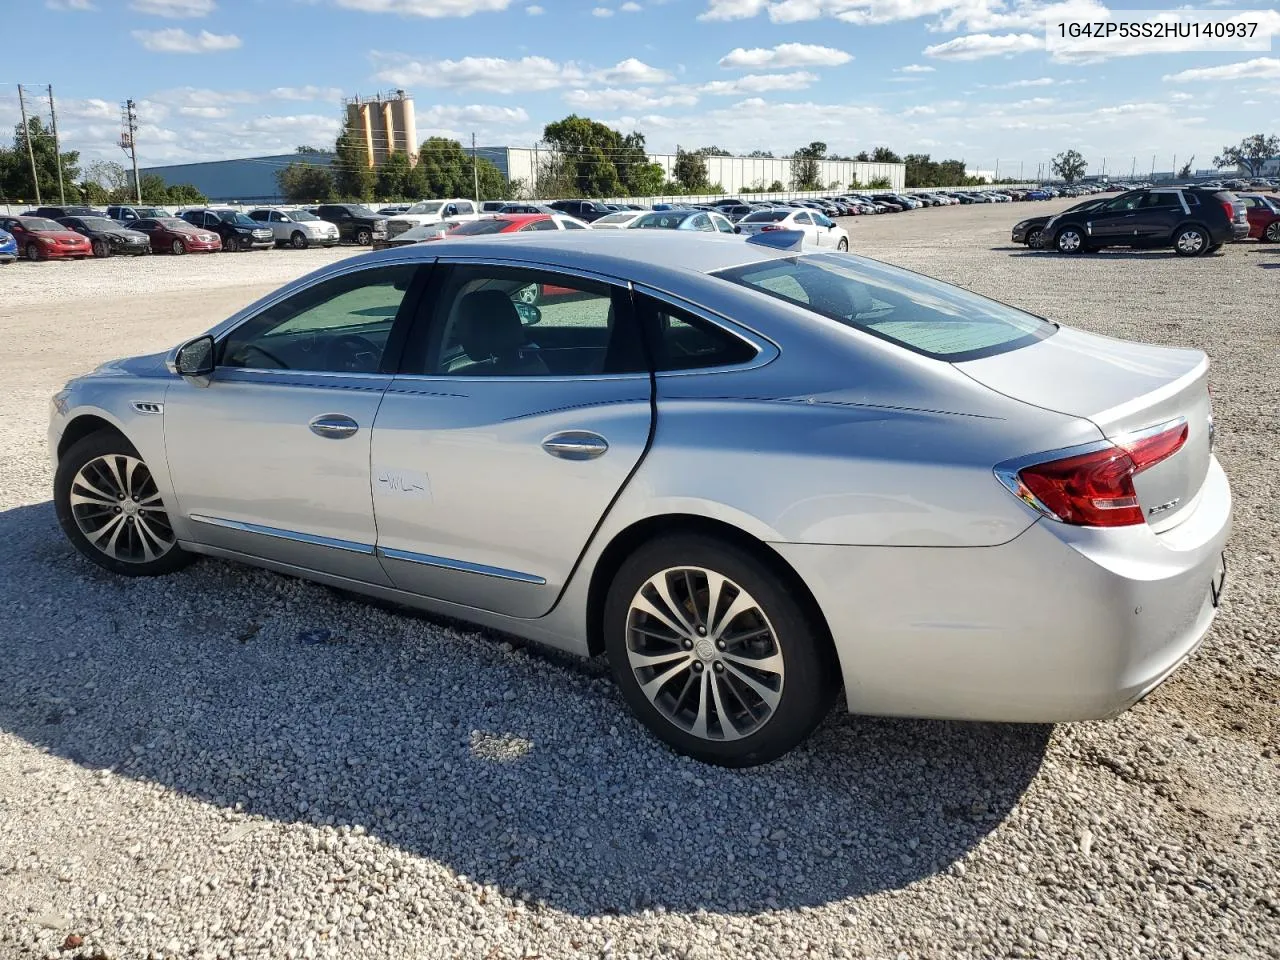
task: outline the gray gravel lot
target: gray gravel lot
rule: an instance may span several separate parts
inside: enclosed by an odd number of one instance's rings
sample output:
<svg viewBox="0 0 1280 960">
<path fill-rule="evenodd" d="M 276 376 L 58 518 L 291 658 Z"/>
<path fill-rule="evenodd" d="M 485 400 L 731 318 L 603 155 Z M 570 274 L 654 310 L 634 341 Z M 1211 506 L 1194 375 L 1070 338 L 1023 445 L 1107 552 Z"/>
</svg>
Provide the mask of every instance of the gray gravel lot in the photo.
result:
<svg viewBox="0 0 1280 960">
<path fill-rule="evenodd" d="M 633 722 L 600 663 L 585 663 L 342 597 L 323 588 L 218 562 L 203 562 L 168 580 L 119 581 L 78 558 L 55 526 L 44 435 L 48 398 L 65 379 L 108 358 L 158 349 L 199 331 L 273 286 L 348 252 L 317 251 L 12 266 L 0 270 L 0 545 L 0 957 L 523 957 L 1248 958 L 1280 955 L 1280 681 L 1280 514 L 1280 332 L 1276 309 L 1280 248 L 1238 243 L 1205 260 L 1129 251 L 1069 258 L 1011 247 L 1007 230 L 1015 219 L 1065 203 L 947 208 L 849 220 L 854 248 L 1074 325 L 1117 336 L 1199 347 L 1211 353 L 1220 453 L 1238 499 L 1225 606 L 1203 650 L 1166 685 L 1118 720 L 1047 728 L 832 717 L 807 746 L 774 765 L 745 772 L 708 768 L 670 754 Z M 300 632 L 329 629 L 328 642 L 302 643 Z"/>
</svg>

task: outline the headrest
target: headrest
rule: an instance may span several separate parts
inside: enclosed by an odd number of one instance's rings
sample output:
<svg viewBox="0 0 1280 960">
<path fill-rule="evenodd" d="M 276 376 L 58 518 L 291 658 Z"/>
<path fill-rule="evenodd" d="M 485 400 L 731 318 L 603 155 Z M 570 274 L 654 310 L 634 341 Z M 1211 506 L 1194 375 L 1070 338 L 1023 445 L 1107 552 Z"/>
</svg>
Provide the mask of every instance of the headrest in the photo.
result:
<svg viewBox="0 0 1280 960">
<path fill-rule="evenodd" d="M 527 342 L 518 312 L 507 294 L 499 290 L 480 290 L 465 295 L 459 303 L 457 321 L 460 333 L 459 338 L 465 352 L 472 361 L 480 362 L 516 351 Z"/>
</svg>

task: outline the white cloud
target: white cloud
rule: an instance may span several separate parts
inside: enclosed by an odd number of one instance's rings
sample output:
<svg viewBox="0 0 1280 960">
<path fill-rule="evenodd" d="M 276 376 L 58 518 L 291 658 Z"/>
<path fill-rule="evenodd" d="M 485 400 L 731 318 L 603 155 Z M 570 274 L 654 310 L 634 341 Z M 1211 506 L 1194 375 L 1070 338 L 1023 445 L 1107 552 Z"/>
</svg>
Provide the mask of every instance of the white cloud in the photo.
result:
<svg viewBox="0 0 1280 960">
<path fill-rule="evenodd" d="M 781 90 L 796 90 L 808 87 L 819 79 L 815 74 L 804 71 L 776 74 L 756 74 L 746 75 L 731 81 L 715 81 L 704 84 L 698 88 L 699 92 L 715 95 L 738 95 L 760 93 Z"/>
<path fill-rule="evenodd" d="M 226 117 L 231 113 L 229 109 L 225 107 L 203 106 L 189 106 L 179 108 L 178 113 L 182 116 L 205 119 L 221 119 Z"/>
<path fill-rule="evenodd" d="M 1055 2 L 1040 0 L 890 0 L 709 0 L 709 5 L 698 19 L 713 21 L 748 19 L 765 12 L 774 23 L 786 23 L 824 19 L 833 19 L 858 25 L 874 25 L 932 17 L 936 18 L 929 26 L 931 30 L 985 32 L 1024 29 L 1044 30 L 1045 17 L 1052 15 L 1080 21 L 1096 20 L 1106 9 L 1099 0 L 1062 0 Z"/>
<path fill-rule="evenodd" d="M 908 74 L 921 74 L 935 72 L 936 68 L 931 66 L 915 64 L 909 64 L 897 69 L 897 72 Z"/>
<path fill-rule="evenodd" d="M 179 27 L 154 31 L 140 30 L 132 30 L 132 36 L 145 48 L 154 52 L 195 54 L 231 50 L 241 46 L 241 39 L 233 34 L 216 34 L 203 30 L 196 34 L 191 34 Z"/>
<path fill-rule="evenodd" d="M 1170 95 L 1169 99 L 1174 102 L 1184 103 L 1193 100 L 1194 98 L 1191 94 L 1180 92 L 1175 92 Z"/>
<path fill-rule="evenodd" d="M 1280 58 L 1261 57 L 1245 61 L 1213 67 L 1188 69 L 1174 74 L 1164 76 L 1163 80 L 1177 83 L 1221 80 L 1268 79 L 1280 79 Z"/>
<path fill-rule="evenodd" d="M 767 0 L 711 0 L 708 9 L 699 15 L 698 19 L 705 21 L 726 21 L 752 18 L 769 7 Z"/>
<path fill-rule="evenodd" d="M 719 66 L 727 68 L 783 68 L 835 66 L 847 63 L 854 58 L 851 54 L 835 48 L 818 45 L 798 43 L 784 43 L 771 48 L 736 48 L 719 60 Z"/>
<path fill-rule="evenodd" d="M 594 76 L 599 82 L 613 83 L 651 84 L 667 82 L 673 79 L 670 73 L 649 65 L 635 58 L 628 58 L 617 63 L 614 67 L 599 71 Z"/>
<path fill-rule="evenodd" d="M 542 15 L 545 11 L 545 10 L 541 5 L 532 4 L 524 8 L 527 15 L 534 16 Z"/>
<path fill-rule="evenodd" d="M 140 13 L 178 19 L 201 17 L 206 16 L 216 9 L 216 0 L 131 0 L 130 9 Z"/>
<path fill-rule="evenodd" d="M 435 127 L 445 124 L 478 125 L 499 125 L 528 122 L 529 116 L 523 108 L 488 105 L 436 105 L 417 115 L 416 119 L 420 126 Z"/>
<path fill-rule="evenodd" d="M 975 34 L 958 37 L 952 40 L 925 48 L 924 55 L 941 59 L 968 61 L 999 56 L 1008 56 L 1044 48 L 1044 39 L 1036 35 L 1023 33 L 999 35 Z"/>
<path fill-rule="evenodd" d="M 637 13 L 643 10 L 642 4 L 629 0 L 622 4 L 619 8 L 620 11 L 626 13 Z"/>
<path fill-rule="evenodd" d="M 476 13 L 504 11 L 508 8 L 511 0 L 334 0 L 337 6 L 366 12 L 392 14 L 430 18 L 467 17 Z"/>
<path fill-rule="evenodd" d="M 378 80 L 404 87 L 418 86 L 473 89 L 505 94 L 542 91 L 583 82 L 586 73 L 575 63 L 559 63 L 543 57 L 526 57 L 518 60 L 487 57 L 465 57 L 458 60 L 407 60 L 395 54 L 375 54 L 375 59 L 392 64 L 375 74 Z"/>
<path fill-rule="evenodd" d="M 598 18 L 605 18 L 612 17 L 614 13 L 612 9 L 605 7 L 596 7 L 591 10 L 592 15 Z"/>
<path fill-rule="evenodd" d="M 204 88 L 182 87 L 159 91 L 153 94 L 151 99 L 158 103 L 175 106 L 217 106 L 254 103 L 260 101 L 260 95 L 254 92 L 231 90 L 217 91 Z"/>
<path fill-rule="evenodd" d="M 339 101 L 343 95 L 343 89 L 336 87 L 321 87 L 313 85 L 306 85 L 301 87 L 276 87 L 269 91 L 268 97 L 278 100 L 301 101 Z"/>
<path fill-rule="evenodd" d="M 679 106 L 693 106 L 699 101 L 696 95 L 682 90 L 675 92 L 657 92 L 651 88 L 642 87 L 633 89 L 615 88 L 606 88 L 593 90 L 577 89 L 567 92 L 564 96 L 565 102 L 576 109 L 591 110 L 648 110 Z"/>
<path fill-rule="evenodd" d="M 81 99 L 63 98 L 58 100 L 59 118 L 65 120 L 117 120 L 120 114 L 120 106 L 97 98 Z"/>
</svg>

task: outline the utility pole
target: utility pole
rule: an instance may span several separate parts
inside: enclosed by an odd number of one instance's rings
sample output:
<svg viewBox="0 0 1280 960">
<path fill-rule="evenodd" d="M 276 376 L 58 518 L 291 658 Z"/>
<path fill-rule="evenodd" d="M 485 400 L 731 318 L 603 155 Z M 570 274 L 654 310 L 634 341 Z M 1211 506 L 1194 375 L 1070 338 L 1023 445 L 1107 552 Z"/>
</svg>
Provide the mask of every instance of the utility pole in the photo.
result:
<svg viewBox="0 0 1280 960">
<path fill-rule="evenodd" d="M 1131 178 L 1129 179 L 1134 179 L 1136 172 L 1136 157 L 1133 157 L 1131 164 Z"/>
<path fill-rule="evenodd" d="M 51 83 L 47 87 L 51 118 L 51 127 L 55 149 L 55 159 L 58 173 L 59 195 L 59 203 L 65 205 L 65 195 L 60 147 L 57 128 L 55 103 Z"/>
<path fill-rule="evenodd" d="M 31 131 L 28 123 L 22 85 L 18 84 L 18 92 L 23 130 L 26 141 L 35 193 L 36 205 L 41 206 L 41 198 L 37 170 L 32 142 Z"/>
<path fill-rule="evenodd" d="M 135 202 L 141 205 L 142 199 L 136 149 L 137 116 L 133 99 L 126 100 L 122 121 L 122 131 L 119 144 L 131 157 L 135 192 Z"/>
<path fill-rule="evenodd" d="M 476 137 L 474 131 L 472 134 L 472 146 L 473 174 L 475 198 L 478 205 L 480 199 L 479 194 Z"/>
</svg>

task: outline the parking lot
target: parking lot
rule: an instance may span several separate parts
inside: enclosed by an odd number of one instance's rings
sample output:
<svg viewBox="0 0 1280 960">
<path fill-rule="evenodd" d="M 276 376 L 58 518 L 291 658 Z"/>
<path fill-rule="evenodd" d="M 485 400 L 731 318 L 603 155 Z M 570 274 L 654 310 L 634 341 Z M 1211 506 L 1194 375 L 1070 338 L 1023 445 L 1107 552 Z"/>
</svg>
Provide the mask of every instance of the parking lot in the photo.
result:
<svg viewBox="0 0 1280 960">
<path fill-rule="evenodd" d="M 49 396 L 68 378 L 111 358 L 168 348 L 291 278 L 354 252 L 352 248 L 14 265 L 0 269 L 0 450 L 0 957 L 211 957 L 746 958 L 1264 957 L 1280 953 L 1280 337 L 1280 245 L 1235 243 L 1213 257 L 1178 258 L 1169 250 L 1066 256 L 1011 245 L 1008 230 L 1018 218 L 1069 207 L 1069 201 L 963 206 L 845 219 L 853 249 L 1097 333 L 1205 349 L 1211 356 L 1218 454 L 1233 484 L 1235 515 L 1225 600 L 1208 641 L 1182 670 L 1137 707 L 1113 721 L 1046 727 L 870 719 L 834 713 L 811 741 L 779 762 L 744 772 L 707 767 L 673 755 L 643 731 L 616 694 L 603 663 L 572 660 L 499 637 L 382 608 L 281 576 L 206 560 L 166 580 L 117 580 L 80 558 L 56 527 L 45 442 Z"/>
</svg>

